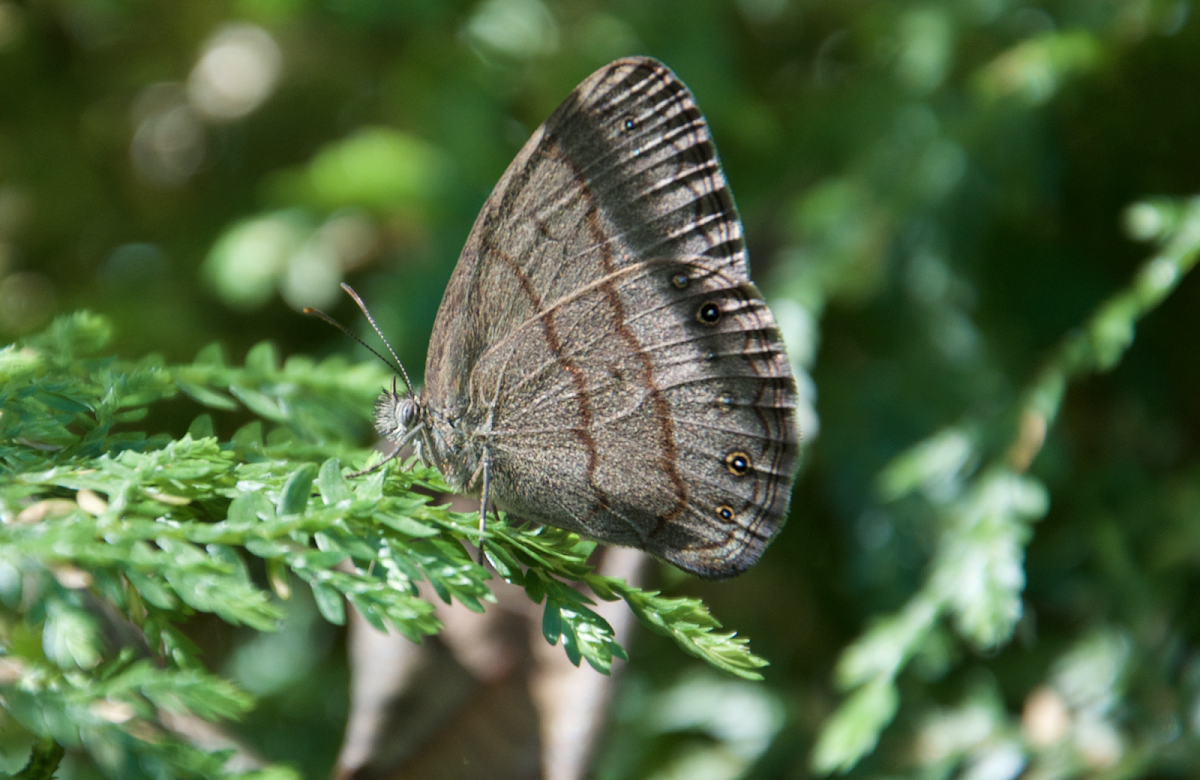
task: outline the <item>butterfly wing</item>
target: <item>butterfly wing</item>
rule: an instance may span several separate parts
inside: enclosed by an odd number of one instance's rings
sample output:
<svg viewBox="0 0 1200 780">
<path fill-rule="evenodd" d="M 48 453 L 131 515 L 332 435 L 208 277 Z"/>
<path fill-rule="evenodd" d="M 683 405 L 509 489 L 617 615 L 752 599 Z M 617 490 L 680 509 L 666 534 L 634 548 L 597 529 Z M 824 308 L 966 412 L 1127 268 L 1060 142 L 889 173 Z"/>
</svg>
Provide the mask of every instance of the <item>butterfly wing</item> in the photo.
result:
<svg viewBox="0 0 1200 780">
<path fill-rule="evenodd" d="M 470 370 L 487 348 L 561 298 L 616 269 L 647 256 L 702 255 L 744 279 L 747 271 L 741 225 L 702 117 L 686 87 L 664 65 L 648 58 L 629 58 L 612 63 L 586 79 L 535 132 L 510 165 L 481 210 L 449 282 L 435 321 L 426 367 L 426 393 L 445 408 L 462 411 Z"/>
<path fill-rule="evenodd" d="M 530 139 L 498 184 L 476 221 L 439 311 L 427 362 L 426 391 L 430 408 L 458 421 L 490 459 L 491 495 L 496 504 L 530 519 L 576 530 L 606 542 L 640 547 L 704 577 L 730 576 L 754 563 L 785 521 L 797 452 L 792 379 L 773 317 L 749 280 L 742 229 L 704 120 L 687 88 L 664 66 L 649 58 L 613 62 L 584 81 Z"/>
</svg>

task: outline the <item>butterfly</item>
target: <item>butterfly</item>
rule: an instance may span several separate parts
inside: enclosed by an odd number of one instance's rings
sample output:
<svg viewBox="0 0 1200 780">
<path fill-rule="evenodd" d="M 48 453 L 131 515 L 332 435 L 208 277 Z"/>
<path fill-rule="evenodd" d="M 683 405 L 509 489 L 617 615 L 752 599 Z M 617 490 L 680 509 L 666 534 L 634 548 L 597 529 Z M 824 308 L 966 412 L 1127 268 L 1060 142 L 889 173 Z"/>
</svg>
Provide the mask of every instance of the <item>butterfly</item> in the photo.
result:
<svg viewBox="0 0 1200 780">
<path fill-rule="evenodd" d="M 402 370 L 406 388 L 383 392 L 373 415 L 378 432 L 401 448 L 410 442 L 456 491 L 481 497 L 481 535 L 488 506 L 606 543 L 639 548 L 700 577 L 721 580 L 753 566 L 785 523 L 800 448 L 794 413 L 796 388 L 774 317 L 749 277 L 743 229 L 706 122 L 686 85 L 656 59 L 636 57 L 614 61 L 583 81 L 525 143 L 481 209 L 444 293 L 428 348 L 424 388 L 417 393 Z"/>
</svg>

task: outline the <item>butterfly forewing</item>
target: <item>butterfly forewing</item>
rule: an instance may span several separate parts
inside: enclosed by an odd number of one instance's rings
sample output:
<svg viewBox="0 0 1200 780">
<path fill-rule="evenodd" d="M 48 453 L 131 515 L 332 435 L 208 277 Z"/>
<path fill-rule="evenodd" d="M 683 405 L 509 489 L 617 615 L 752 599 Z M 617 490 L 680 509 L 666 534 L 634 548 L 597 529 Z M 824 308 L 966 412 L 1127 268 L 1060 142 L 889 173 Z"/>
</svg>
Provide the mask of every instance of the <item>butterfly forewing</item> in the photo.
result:
<svg viewBox="0 0 1200 780">
<path fill-rule="evenodd" d="M 646 57 L 616 61 L 586 79 L 532 136 L 505 173 L 480 212 L 448 286 L 434 328 L 425 378 L 430 397 L 465 401 L 464 366 L 469 368 L 486 348 L 503 337 L 513 322 L 524 322 L 580 286 L 647 256 L 699 255 L 730 264 L 735 273 L 747 274 L 741 226 L 705 123 L 688 90 L 664 65 Z"/>
</svg>

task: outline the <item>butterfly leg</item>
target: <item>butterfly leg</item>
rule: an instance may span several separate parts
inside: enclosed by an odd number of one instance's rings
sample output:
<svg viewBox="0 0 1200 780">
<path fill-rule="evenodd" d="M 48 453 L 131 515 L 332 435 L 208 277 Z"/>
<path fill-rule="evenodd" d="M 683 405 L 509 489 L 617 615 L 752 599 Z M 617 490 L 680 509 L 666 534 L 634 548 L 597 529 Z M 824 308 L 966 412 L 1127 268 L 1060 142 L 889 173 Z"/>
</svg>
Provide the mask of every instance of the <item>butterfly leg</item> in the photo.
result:
<svg viewBox="0 0 1200 780">
<path fill-rule="evenodd" d="M 373 472 L 381 468 L 398 456 L 403 448 L 411 441 L 415 439 L 420 432 L 424 429 L 424 425 L 419 425 L 414 428 L 406 432 L 404 436 L 396 443 L 396 447 L 389 455 L 379 462 L 370 467 L 348 474 L 346 478 L 356 478 Z M 416 448 L 418 456 L 421 454 L 421 442 L 418 438 Z"/>
<path fill-rule="evenodd" d="M 486 515 L 490 497 L 489 483 L 490 479 L 490 462 L 485 448 L 481 463 L 482 478 L 480 516 L 479 518 L 478 561 L 480 565 L 484 565 L 485 560 L 484 547 Z"/>
<path fill-rule="evenodd" d="M 366 475 L 378 470 L 397 457 L 404 444 L 400 444 L 388 455 L 382 460 L 370 467 L 348 474 L 346 478 L 355 478 Z"/>
</svg>

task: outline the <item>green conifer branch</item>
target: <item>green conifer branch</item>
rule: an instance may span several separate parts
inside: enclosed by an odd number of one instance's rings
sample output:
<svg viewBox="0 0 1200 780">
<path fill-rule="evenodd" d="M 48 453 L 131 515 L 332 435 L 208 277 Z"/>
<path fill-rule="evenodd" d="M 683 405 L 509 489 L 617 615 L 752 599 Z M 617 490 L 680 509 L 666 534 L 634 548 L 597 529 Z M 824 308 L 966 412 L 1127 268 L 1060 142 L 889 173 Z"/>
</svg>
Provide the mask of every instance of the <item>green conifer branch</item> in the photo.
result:
<svg viewBox="0 0 1200 780">
<path fill-rule="evenodd" d="M 103 354 L 111 329 L 103 318 L 82 312 L 58 319 L 43 333 L 0 350 L 0 619 L 8 635 L 28 638 L 4 645 L 6 674 L 0 674 L 2 704 L 32 734 L 65 746 L 90 745 L 88 734 L 121 747 L 124 756 L 153 755 L 180 771 L 223 777 L 224 757 L 196 750 L 161 726 L 160 711 L 213 719 L 239 718 L 253 704 L 250 696 L 205 670 L 196 648 L 177 627 L 197 611 L 263 632 L 277 628 L 289 573 L 310 586 L 320 614 L 333 623 L 344 623 L 347 602 L 377 629 L 393 628 L 415 642 L 441 629 L 433 608 L 416 587 L 422 580 L 446 603 L 456 600 L 476 612 L 493 600 L 489 571 L 475 562 L 461 542 L 477 542 L 477 517 L 430 504 L 430 494 L 448 491 L 437 472 L 416 462 L 351 481 L 344 476 L 363 454 L 348 443 L 364 433 L 373 398 L 388 376 L 373 365 L 352 366 L 339 359 L 280 358 L 269 343 L 252 348 L 243 366 L 231 366 L 218 346 L 205 347 L 191 364 L 171 367 L 155 356 L 125 362 Z M 568 583 L 586 584 L 601 599 L 624 599 L 647 627 L 674 639 L 687 652 L 733 674 L 755 679 L 765 662 L 749 653 L 745 639 L 726 633 L 698 600 L 665 597 L 595 573 L 586 562 L 595 545 L 561 529 L 512 526 L 502 515 L 488 525 L 484 551 L 500 575 L 543 603 L 543 635 L 552 645 L 561 641 L 569 659 L 607 673 L 614 659 L 628 657 L 590 599 Z M 257 418 L 221 440 L 209 413 L 199 415 L 181 438 L 139 428 L 154 404 L 197 404 L 218 414 L 246 409 Z M 262 559 L 269 575 L 266 584 L 250 576 L 247 555 Z"/>
</svg>

